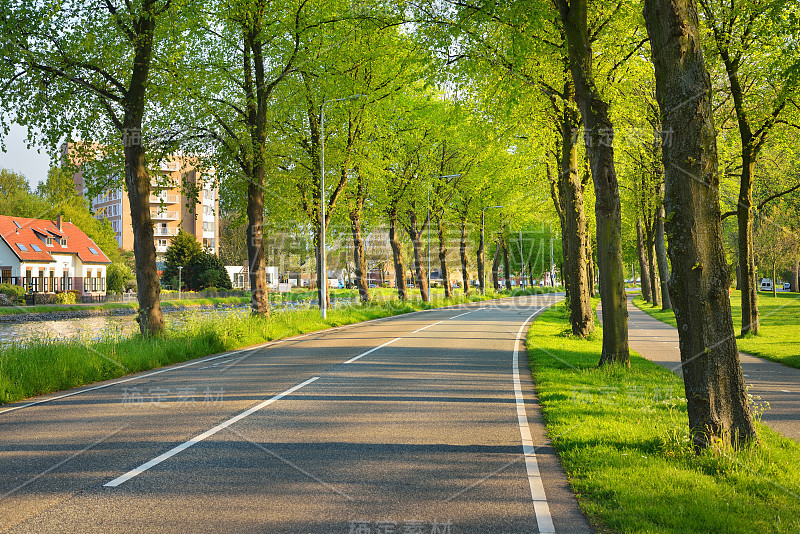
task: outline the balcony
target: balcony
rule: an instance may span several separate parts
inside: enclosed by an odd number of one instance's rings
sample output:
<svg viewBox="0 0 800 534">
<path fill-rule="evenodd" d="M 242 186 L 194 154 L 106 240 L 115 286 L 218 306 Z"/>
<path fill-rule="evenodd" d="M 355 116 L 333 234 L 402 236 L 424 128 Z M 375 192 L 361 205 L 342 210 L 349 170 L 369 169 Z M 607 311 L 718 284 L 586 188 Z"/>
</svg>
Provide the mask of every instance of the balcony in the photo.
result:
<svg viewBox="0 0 800 534">
<path fill-rule="evenodd" d="M 154 220 L 171 220 L 169 221 L 179 220 L 180 214 L 176 211 L 151 210 L 151 219 Z"/>
<path fill-rule="evenodd" d="M 158 195 L 160 196 L 151 195 L 149 199 L 151 204 L 176 204 L 180 202 L 180 197 L 177 195 Z"/>
<path fill-rule="evenodd" d="M 154 236 L 176 236 L 178 232 L 178 228 L 166 228 L 154 227 Z"/>
<path fill-rule="evenodd" d="M 165 253 L 167 250 L 168 246 L 166 245 L 156 245 L 156 252 L 159 253 Z"/>
</svg>

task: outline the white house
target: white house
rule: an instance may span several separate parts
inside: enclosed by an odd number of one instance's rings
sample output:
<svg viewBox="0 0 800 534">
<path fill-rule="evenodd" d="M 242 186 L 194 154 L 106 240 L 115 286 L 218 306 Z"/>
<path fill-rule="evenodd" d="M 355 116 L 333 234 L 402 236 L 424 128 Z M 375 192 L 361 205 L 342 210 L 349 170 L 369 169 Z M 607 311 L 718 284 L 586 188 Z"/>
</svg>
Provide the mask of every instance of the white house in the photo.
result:
<svg viewBox="0 0 800 534">
<path fill-rule="evenodd" d="M 0 215 L 0 282 L 24 287 L 27 292 L 51 292 L 75 290 L 84 295 L 106 295 L 106 268 L 111 262 L 94 242 L 71 222 L 62 222 L 60 215 L 56 221 L 4 216 Z"/>
</svg>

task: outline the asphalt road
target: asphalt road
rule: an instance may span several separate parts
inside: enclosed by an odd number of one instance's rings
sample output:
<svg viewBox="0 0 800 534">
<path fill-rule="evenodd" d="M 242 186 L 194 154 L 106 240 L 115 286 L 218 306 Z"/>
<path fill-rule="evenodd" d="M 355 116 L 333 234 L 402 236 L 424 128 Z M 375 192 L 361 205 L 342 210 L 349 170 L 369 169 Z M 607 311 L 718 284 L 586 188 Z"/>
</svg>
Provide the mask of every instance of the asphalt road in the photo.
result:
<svg viewBox="0 0 800 534">
<path fill-rule="evenodd" d="M 111 382 L 34 401 L 0 407 L 0 530 L 19 532 L 139 532 L 412 533 L 468 533 L 589 532 L 555 456 L 545 438 L 522 343 L 527 319 L 556 298 L 542 295 L 429 311 L 318 333 L 133 376 L 131 380 Z"/>
<path fill-rule="evenodd" d="M 761 418 L 762 422 L 785 436 L 800 441 L 800 370 L 740 352 L 740 360 L 746 383 L 750 386 L 749 393 L 759 398 L 757 402 L 763 411 Z M 629 346 L 646 358 L 672 371 L 682 377 L 682 373 L 678 333 L 677 329 L 649 316 L 632 304 L 632 296 L 629 295 L 628 303 L 629 323 Z M 770 406 L 764 409 L 767 402 Z"/>
</svg>

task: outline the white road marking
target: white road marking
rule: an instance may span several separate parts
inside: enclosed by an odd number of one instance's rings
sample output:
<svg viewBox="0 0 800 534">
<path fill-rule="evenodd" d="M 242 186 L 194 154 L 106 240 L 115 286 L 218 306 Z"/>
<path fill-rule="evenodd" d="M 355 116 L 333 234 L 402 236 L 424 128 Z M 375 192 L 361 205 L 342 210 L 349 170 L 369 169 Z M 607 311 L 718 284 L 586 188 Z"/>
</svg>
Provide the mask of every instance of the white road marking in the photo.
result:
<svg viewBox="0 0 800 534">
<path fill-rule="evenodd" d="M 304 382 L 294 386 L 247 410 L 204 432 L 145 463 L 105 484 L 104 487 L 116 487 L 136 476 L 146 471 L 173 456 L 213 435 L 244 418 L 319 379 L 321 377 L 317 376 L 309 379 Z"/>
<path fill-rule="evenodd" d="M 468 311 L 468 312 L 463 313 L 449 318 L 450 320 L 472 313 L 472 311 Z M 480 308 L 479 310 L 482 309 L 486 309 L 484 308 Z M 477 310 L 472 310 L 475 311 L 479 311 Z"/>
<path fill-rule="evenodd" d="M 413 334 L 414 334 L 422 331 L 428 328 L 435 326 L 444 322 L 443 320 L 428 325 L 424 327 L 418 329 L 410 333 Z"/>
<path fill-rule="evenodd" d="M 780 390 L 781 392 L 786 393 L 792 393 L 791 391 L 785 390 Z"/>
<path fill-rule="evenodd" d="M 395 338 L 369 350 L 344 362 L 346 364 L 352 363 L 363 357 L 384 347 L 389 345 L 402 339 L 403 338 Z"/>
<path fill-rule="evenodd" d="M 513 355 L 513 380 L 518 420 L 529 483 L 539 533 L 556 533 L 539 470 L 532 438 L 528 421 L 520 379 L 518 362 L 520 341 L 523 331 L 530 320 L 545 308 L 540 308 L 528 317 L 520 327 L 515 340 Z"/>
</svg>

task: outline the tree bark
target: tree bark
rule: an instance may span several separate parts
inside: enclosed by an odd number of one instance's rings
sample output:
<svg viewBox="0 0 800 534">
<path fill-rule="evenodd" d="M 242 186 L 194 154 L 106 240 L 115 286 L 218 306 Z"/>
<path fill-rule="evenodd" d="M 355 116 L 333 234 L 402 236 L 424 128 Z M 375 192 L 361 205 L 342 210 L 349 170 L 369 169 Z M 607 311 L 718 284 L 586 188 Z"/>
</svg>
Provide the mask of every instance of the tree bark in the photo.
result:
<svg viewBox="0 0 800 534">
<path fill-rule="evenodd" d="M 364 248 L 364 241 L 362 233 L 362 218 L 364 199 L 364 181 L 359 171 L 357 172 L 356 187 L 356 201 L 355 208 L 350 212 L 351 230 L 353 238 L 353 252 L 355 276 L 355 284 L 358 289 L 360 300 L 364 303 L 368 303 L 370 299 L 367 275 L 366 260 Z"/>
<path fill-rule="evenodd" d="M 679 332 L 681 356 L 690 428 L 696 451 L 708 447 L 718 438 L 740 444 L 756 438 L 734 335 L 728 293 L 729 278 L 723 245 L 718 192 L 716 137 L 711 104 L 711 82 L 704 63 L 695 0 L 646 0 L 644 12 L 656 75 L 656 91 L 664 127 L 662 151 L 665 171 L 667 226 L 672 274 L 669 285 Z"/>
<path fill-rule="evenodd" d="M 664 219 L 665 215 L 663 198 L 659 205 L 656 223 L 655 245 L 661 291 L 662 303 L 662 310 L 668 310 L 672 309 L 672 305 L 668 288 L 669 272 L 669 267 L 666 249 L 665 238 Z"/>
<path fill-rule="evenodd" d="M 506 290 L 510 292 L 512 289 L 511 278 L 510 263 L 508 245 L 507 241 L 507 237 L 504 230 L 501 236 L 502 248 L 504 273 L 505 283 Z"/>
<path fill-rule="evenodd" d="M 617 177 L 614 164 L 613 137 L 613 125 L 610 119 L 608 103 L 603 100 L 595 84 L 592 69 L 592 53 L 588 34 L 587 11 L 587 0 L 557 0 L 566 38 L 570 68 L 575 89 L 575 99 L 579 106 L 585 130 L 585 143 L 595 190 L 595 206 L 597 225 L 597 253 L 601 281 L 600 290 L 603 314 L 603 347 L 599 365 L 615 363 L 630 366 L 628 341 L 627 308 L 627 297 L 625 291 L 621 239 L 621 210 Z"/>
<path fill-rule="evenodd" d="M 463 291 L 465 295 L 468 295 L 470 291 L 470 282 L 468 272 L 467 238 L 466 219 L 462 219 L 460 225 L 460 254 L 462 274 Z"/>
<path fill-rule="evenodd" d="M 656 267 L 654 249 L 655 239 L 654 224 L 652 228 L 648 226 L 645 232 L 645 240 L 648 271 L 649 282 L 651 290 L 652 302 L 653 306 L 660 306 L 658 274 Z"/>
<path fill-rule="evenodd" d="M 422 238 L 430 221 L 427 217 L 422 226 L 419 228 L 416 212 L 412 209 L 407 211 L 408 223 L 404 225 L 407 232 L 412 241 L 414 260 L 414 272 L 421 297 L 423 302 L 430 302 L 430 297 L 426 268 L 423 260 L 422 249 Z"/>
<path fill-rule="evenodd" d="M 742 314 L 741 335 L 743 336 L 750 332 L 757 335 L 759 331 L 758 290 L 756 277 L 755 256 L 753 242 L 752 172 L 754 165 L 743 153 L 743 165 L 737 209 L 738 241 L 738 248 L 740 272 L 739 282 L 741 291 L 741 304 Z"/>
<path fill-rule="evenodd" d="M 645 250 L 644 239 L 642 229 L 641 219 L 637 218 L 636 226 L 637 232 L 637 252 L 639 265 L 640 269 L 641 287 L 643 299 L 647 302 L 652 302 L 652 294 L 650 284 L 650 278 L 647 274 L 647 264 Z M 634 276 L 634 284 L 635 282 L 635 274 Z"/>
<path fill-rule="evenodd" d="M 797 257 L 794 257 L 792 261 L 791 271 L 790 286 L 790 290 L 793 292 L 798 292 L 798 285 L 799 279 L 800 265 L 798 264 Z"/>
<path fill-rule="evenodd" d="M 449 279 L 450 275 L 446 260 L 447 254 L 445 228 L 441 216 L 437 218 L 437 225 L 439 244 L 439 250 L 438 255 L 440 263 L 441 275 L 443 282 L 445 294 L 445 298 L 452 298 L 452 288 L 450 285 Z"/>
<path fill-rule="evenodd" d="M 402 250 L 398 234 L 398 220 L 396 214 L 392 214 L 390 218 L 389 239 L 392 250 L 395 273 L 395 279 L 399 300 L 407 300 L 407 292 L 405 274 L 402 256 Z"/>
<path fill-rule="evenodd" d="M 160 286 L 156 263 L 156 256 L 153 225 L 150 214 L 150 178 L 147 170 L 145 148 L 141 142 L 128 142 L 133 139 L 141 140 L 141 131 L 146 105 L 147 87 L 153 52 L 153 42 L 156 18 L 155 13 L 145 12 L 133 26 L 137 31 L 134 47 L 134 64 L 129 86 L 124 98 L 123 141 L 124 139 L 125 177 L 131 212 L 131 223 L 134 236 L 134 250 L 139 308 L 137 319 L 142 336 L 164 336 L 164 323 L 160 302 Z"/>
<path fill-rule="evenodd" d="M 485 249 L 484 236 L 481 232 L 478 249 L 476 253 L 478 270 L 479 284 L 481 292 L 485 294 Z"/>
<path fill-rule="evenodd" d="M 495 252 L 492 265 L 492 275 L 493 287 L 495 292 L 500 292 L 499 275 L 499 267 L 501 254 L 500 250 L 501 248 L 501 244 L 498 238 L 495 243 Z"/>
</svg>

